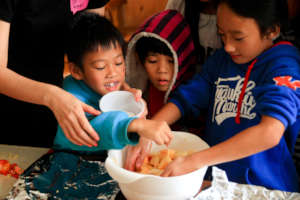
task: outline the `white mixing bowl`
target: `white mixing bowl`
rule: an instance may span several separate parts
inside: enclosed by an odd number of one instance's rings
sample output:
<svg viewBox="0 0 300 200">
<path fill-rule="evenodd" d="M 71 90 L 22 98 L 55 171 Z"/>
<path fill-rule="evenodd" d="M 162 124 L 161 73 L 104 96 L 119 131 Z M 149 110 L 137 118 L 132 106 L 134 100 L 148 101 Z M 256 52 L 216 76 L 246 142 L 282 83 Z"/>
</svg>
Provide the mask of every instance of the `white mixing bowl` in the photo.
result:
<svg viewBox="0 0 300 200">
<path fill-rule="evenodd" d="M 147 175 L 129 171 L 123 168 L 126 152 L 126 147 L 122 150 L 111 150 L 108 152 L 108 156 L 105 162 L 106 169 L 111 177 L 118 182 L 121 190 L 127 200 L 185 200 L 197 194 L 201 186 L 207 167 L 205 167 L 184 175 L 171 177 L 163 177 L 152 175 Z M 173 131 L 174 137 L 168 148 L 180 151 L 185 151 L 189 150 L 198 151 L 209 147 L 202 139 L 195 135 L 189 133 Z M 152 148 L 152 152 L 157 152 L 167 147 L 163 145 L 159 146 L 153 143 Z"/>
</svg>

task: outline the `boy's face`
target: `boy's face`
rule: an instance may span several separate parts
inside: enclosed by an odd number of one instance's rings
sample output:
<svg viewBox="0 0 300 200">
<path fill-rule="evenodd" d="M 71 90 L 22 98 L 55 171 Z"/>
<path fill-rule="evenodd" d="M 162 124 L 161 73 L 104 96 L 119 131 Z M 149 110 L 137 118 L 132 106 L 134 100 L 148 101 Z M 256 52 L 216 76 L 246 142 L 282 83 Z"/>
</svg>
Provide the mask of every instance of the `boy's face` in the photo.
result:
<svg viewBox="0 0 300 200">
<path fill-rule="evenodd" d="M 273 44 L 272 37 L 273 32 L 267 36 L 262 36 L 259 27 L 254 19 L 250 18 L 241 17 L 234 13 L 225 3 L 221 3 L 218 7 L 217 14 L 217 21 L 218 31 L 221 37 L 224 44 L 224 48 L 226 52 L 230 55 L 233 61 L 238 64 L 243 64 L 248 62 L 252 60 L 266 50 L 270 48 Z"/>
<path fill-rule="evenodd" d="M 123 84 L 125 80 L 125 65 L 124 58 L 121 47 L 118 44 L 115 48 L 113 43 L 109 49 L 103 49 L 99 46 L 97 51 L 90 52 L 85 54 L 83 58 L 83 65 L 82 80 L 84 80 L 86 84 L 99 94 L 104 95 L 109 92 L 119 90 Z"/>
<path fill-rule="evenodd" d="M 174 73 L 174 61 L 172 57 L 161 54 L 156 53 L 152 53 L 150 52 L 146 58 L 145 61 L 145 65 L 144 63 L 149 78 L 152 83 L 159 91 L 163 91 L 163 92 L 167 91 L 172 81 Z"/>
</svg>

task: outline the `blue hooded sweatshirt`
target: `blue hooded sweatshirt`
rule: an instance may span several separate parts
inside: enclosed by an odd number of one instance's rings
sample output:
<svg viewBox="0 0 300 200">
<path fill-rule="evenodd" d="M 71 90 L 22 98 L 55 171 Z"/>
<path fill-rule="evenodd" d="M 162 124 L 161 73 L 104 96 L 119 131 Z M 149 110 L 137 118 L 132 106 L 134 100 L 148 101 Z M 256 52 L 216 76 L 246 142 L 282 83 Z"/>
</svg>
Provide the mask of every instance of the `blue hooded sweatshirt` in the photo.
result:
<svg viewBox="0 0 300 200">
<path fill-rule="evenodd" d="M 202 108 L 208 108 L 207 126 L 204 139 L 211 147 L 230 138 L 243 130 L 256 125 L 260 123 L 262 115 L 266 115 L 280 120 L 285 125 L 285 132 L 278 145 L 272 148 L 245 158 L 234 161 L 221 164 L 217 166 L 225 170 L 228 176 L 229 180 L 240 183 L 244 183 L 264 186 L 270 189 L 276 189 L 295 192 L 299 191 L 298 184 L 298 176 L 292 158 L 295 141 L 300 130 L 300 58 L 299 53 L 296 48 L 289 43 L 285 42 L 280 42 L 261 54 L 254 60 L 246 64 L 238 64 L 234 63 L 229 55 L 222 48 L 206 61 L 203 67 L 203 71 L 197 75 L 185 85 L 180 86 L 172 96 L 171 101 L 180 109 L 182 116 L 191 113 L 197 116 Z"/>
<path fill-rule="evenodd" d="M 97 153 L 97 154 L 105 152 L 102 150 L 117 149 L 121 149 L 125 146 L 129 144 L 133 145 L 137 144 L 139 136 L 135 133 L 127 133 L 128 126 L 132 120 L 137 117 L 129 117 L 126 112 L 118 111 L 113 111 L 111 112 L 106 112 L 102 113 L 96 117 L 86 113 L 87 117 L 90 121 L 90 123 L 100 137 L 97 147 L 80 146 L 74 144 L 66 138 L 60 126 L 58 128 L 56 136 L 54 140 L 54 144 L 53 148 L 57 150 L 61 150 L 78 151 L 82 153 Z M 99 101 L 102 96 L 98 94 L 89 87 L 82 81 L 78 81 L 71 76 L 67 76 L 64 81 L 63 88 L 72 94 L 80 100 L 96 109 L 99 109 Z M 131 134 L 129 139 L 128 134 Z"/>
</svg>

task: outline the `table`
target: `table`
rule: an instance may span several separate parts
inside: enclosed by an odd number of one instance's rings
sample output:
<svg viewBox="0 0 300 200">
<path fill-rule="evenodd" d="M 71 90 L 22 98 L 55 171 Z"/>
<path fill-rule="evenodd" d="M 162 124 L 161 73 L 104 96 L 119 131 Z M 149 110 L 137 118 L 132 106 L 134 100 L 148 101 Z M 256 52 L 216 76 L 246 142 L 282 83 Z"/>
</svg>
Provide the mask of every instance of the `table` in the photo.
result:
<svg viewBox="0 0 300 200">
<path fill-rule="evenodd" d="M 17 163 L 22 169 L 26 169 L 28 167 L 41 156 L 49 151 L 49 149 L 47 148 L 34 147 L 24 146 L 19 146 L 0 144 L 0 160 L 3 159 L 7 160 L 11 163 Z M 17 180 L 16 178 L 0 175 L 0 199 L 2 199 L 7 196 L 9 192 L 13 185 Z"/>
</svg>

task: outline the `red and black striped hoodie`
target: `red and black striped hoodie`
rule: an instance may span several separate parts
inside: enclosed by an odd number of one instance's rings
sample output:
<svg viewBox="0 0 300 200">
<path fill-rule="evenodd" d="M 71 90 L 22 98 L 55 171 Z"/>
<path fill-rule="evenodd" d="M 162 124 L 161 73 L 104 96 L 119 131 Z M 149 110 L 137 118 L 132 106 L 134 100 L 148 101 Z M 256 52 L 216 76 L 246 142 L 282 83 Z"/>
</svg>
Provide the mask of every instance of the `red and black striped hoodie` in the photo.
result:
<svg viewBox="0 0 300 200">
<path fill-rule="evenodd" d="M 146 100 L 148 105 L 149 117 L 152 117 L 166 102 L 171 92 L 184 81 L 190 78 L 195 73 L 196 67 L 196 55 L 193 41 L 192 39 L 190 27 L 181 14 L 175 10 L 165 10 L 148 18 L 138 29 L 131 38 L 128 44 L 126 59 L 126 80 L 131 87 L 142 89 L 143 93 L 147 96 Z M 174 61 L 174 75 L 170 86 L 167 91 L 168 92 L 163 93 L 154 88 L 150 82 L 144 66 L 139 62 L 136 56 L 135 47 L 138 40 L 143 37 L 151 37 L 159 39 L 167 45 L 172 53 Z"/>
</svg>

